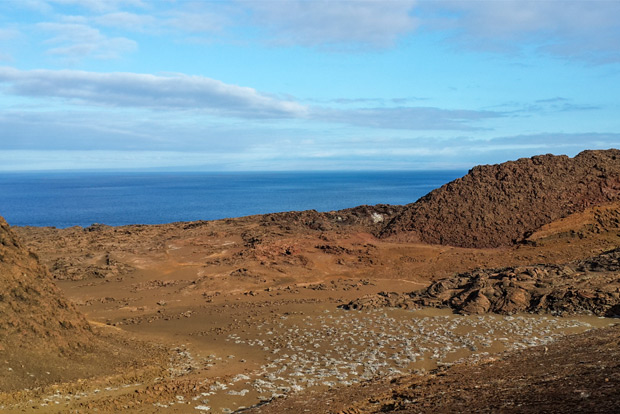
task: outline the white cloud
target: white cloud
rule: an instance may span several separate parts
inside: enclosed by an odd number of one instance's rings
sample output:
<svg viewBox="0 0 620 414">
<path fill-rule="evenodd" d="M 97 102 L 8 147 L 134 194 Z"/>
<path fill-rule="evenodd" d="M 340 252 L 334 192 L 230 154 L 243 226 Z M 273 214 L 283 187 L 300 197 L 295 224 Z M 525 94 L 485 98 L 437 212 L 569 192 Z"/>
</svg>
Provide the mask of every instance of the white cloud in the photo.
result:
<svg viewBox="0 0 620 414">
<path fill-rule="evenodd" d="M 161 19 L 162 24 L 183 33 L 196 34 L 208 34 L 220 32 L 226 28 L 235 24 L 233 18 L 235 11 L 227 8 L 213 7 L 210 3 L 208 7 L 187 7 L 166 12 Z"/>
<path fill-rule="evenodd" d="M 502 116 L 501 113 L 489 111 L 465 110 L 456 110 L 431 107 L 398 107 L 384 108 L 366 108 L 342 110 L 332 109 L 317 109 L 313 115 L 318 119 L 365 127 L 389 129 L 422 130 L 471 130 L 478 129 L 472 123 L 486 119 Z"/>
<path fill-rule="evenodd" d="M 0 151 L 0 171 L 30 171 L 61 170 L 124 169 L 145 169 L 179 167 L 186 168 L 194 168 L 204 166 L 209 166 L 213 169 L 220 169 L 231 163 L 238 162 L 238 157 L 234 157 L 234 154 L 225 155 L 206 152 L 196 152 L 192 153 L 173 151 L 103 151 L 99 150 L 91 151 L 61 150 L 49 151 L 21 150 L 12 150 L 8 151 Z"/>
<path fill-rule="evenodd" d="M 410 0 L 364 0 L 358 1 L 292 0 L 290 1 L 245 1 L 241 3 L 252 11 L 254 22 L 260 26 L 266 28 L 275 43 L 315 46 L 347 47 L 351 45 L 366 46 L 382 48 L 391 46 L 402 36 L 412 31 L 416 25 L 416 19 L 410 14 L 416 1 Z"/>
<path fill-rule="evenodd" d="M 273 141 L 278 133 L 299 137 L 303 131 L 288 132 L 276 131 L 259 123 L 245 122 L 219 122 L 215 120 L 206 120 L 202 117 L 188 117 L 183 114 L 172 116 L 164 116 L 160 113 L 123 108 L 116 110 L 82 110 L 78 109 L 64 110 L 37 110 L 37 108 L 25 107 L 26 108 L 0 110 L 0 130 L 2 134 L 0 141 L 0 150 L 107 150 L 134 151 L 138 150 L 225 153 L 239 153 L 252 150 L 256 144 Z"/>
<path fill-rule="evenodd" d="M 56 4 L 62 6 L 79 6 L 91 10 L 99 12 L 115 10 L 118 10 L 123 7 L 145 7 L 146 3 L 142 0 L 47 0 L 47 3 L 52 4 Z"/>
<path fill-rule="evenodd" d="M 149 27 L 153 27 L 157 26 L 157 19 L 153 16 L 142 14 L 138 14 L 122 11 L 109 13 L 95 17 L 92 20 L 96 23 L 103 26 L 116 27 L 133 31 L 142 31 Z"/>
<path fill-rule="evenodd" d="M 5 83 L 8 93 L 25 96 L 58 98 L 95 105 L 106 105 L 116 107 L 131 107 L 155 109 L 195 110 L 251 118 L 265 118 L 298 117 L 304 116 L 307 108 L 295 102 L 280 100 L 260 93 L 252 88 L 226 84 L 220 81 L 204 77 L 183 75 L 160 76 L 144 74 L 124 73 L 102 73 L 68 70 L 40 70 L 24 71 L 5 67 L 0 69 L 0 83 Z"/>
<path fill-rule="evenodd" d="M 526 46 L 533 46 L 540 52 L 566 58 L 573 58 L 598 62 L 620 61 L 620 23 L 617 17 L 620 15 L 620 2 L 604 0 L 517 0 L 483 1 L 436 0 L 420 2 L 418 9 L 421 15 L 422 27 L 435 31 L 452 31 L 453 35 L 452 40 L 462 46 L 478 49 L 496 51 L 511 51 Z"/>
<path fill-rule="evenodd" d="M 0 28 L 0 41 L 4 41 L 11 40 L 15 38 L 20 36 L 21 34 L 18 30 L 10 28 Z"/>
<path fill-rule="evenodd" d="M 499 112 L 435 108 L 431 107 L 397 107 L 342 109 L 305 106 L 296 101 L 279 99 L 251 88 L 227 84 L 210 78 L 180 74 L 164 76 L 129 73 L 100 73 L 71 70 L 38 70 L 24 71 L 8 67 L 0 67 L 0 85 L 4 85 L 5 92 L 21 96 L 64 99 L 70 103 L 87 104 L 91 106 L 129 107 L 153 110 L 166 110 L 204 112 L 219 116 L 231 116 L 249 119 L 299 119 L 323 123 L 338 123 L 370 128 L 416 130 L 476 130 L 475 122 L 503 115 Z"/>
<path fill-rule="evenodd" d="M 10 44 L 13 40 L 21 35 L 20 32 L 14 29 L 0 28 L 0 45 L 5 44 Z M 13 56 L 9 53 L 4 50 L 0 50 L 0 62 L 13 62 Z M 3 46 L 2 49 L 6 49 Z"/>
<path fill-rule="evenodd" d="M 59 12 L 64 8 L 74 7 L 83 9 L 90 12 L 110 12 L 120 10 L 127 7 L 144 9 L 148 7 L 148 2 L 141 0 L 16 0 L 10 2 L 12 7 L 18 5 L 19 7 L 46 14 L 50 14 L 54 12 Z"/>
<path fill-rule="evenodd" d="M 548 152 L 556 152 L 573 148 L 592 149 L 620 148 L 620 133 L 599 133 L 595 132 L 581 133 L 548 133 L 528 134 L 504 137 L 499 137 L 485 141 L 474 141 L 474 144 L 487 143 L 486 145 L 476 145 L 481 149 L 523 148 L 535 149 L 539 148 L 543 148 Z"/>
<path fill-rule="evenodd" d="M 15 53 L 16 46 L 23 37 L 23 35 L 20 31 L 13 27 L 0 27 L 0 62 L 13 62 L 14 60 L 12 53 Z"/>
<path fill-rule="evenodd" d="M 48 138 L 48 144 L 41 146 L 0 146 L 0 170 L 83 169 L 108 169 L 161 168 L 204 170 L 291 170 L 308 169 L 331 170 L 376 169 L 380 170 L 399 169 L 464 169 L 481 164 L 501 162 L 543 153 L 566 154 L 572 156 L 585 149 L 603 149 L 620 146 L 620 134 L 610 133 L 555 134 L 551 133 L 502 137 L 485 140 L 468 137 L 455 137 L 440 139 L 431 137 L 407 138 L 369 138 L 359 137 L 340 140 L 271 138 L 252 147 L 227 142 L 215 150 L 209 142 L 183 149 L 179 144 L 166 146 L 148 145 L 148 139 L 133 148 L 105 145 L 106 139 L 101 139 L 102 145 L 86 150 L 88 145 L 77 147 L 70 145 L 66 147 L 56 142 L 55 131 L 63 136 L 60 130 L 55 130 Z M 213 136 L 210 143 L 227 140 Z M 85 130 L 74 131 L 74 136 L 81 136 Z M 1 127 L 5 126 L 0 118 Z"/>
<path fill-rule="evenodd" d="M 137 43 L 132 40 L 122 37 L 116 37 L 112 38 L 103 34 L 97 29 L 82 23 L 57 23 L 48 22 L 36 24 L 38 28 L 46 32 L 53 33 L 54 36 L 46 41 L 46 43 L 53 46 L 47 50 L 47 54 L 63 57 L 69 60 L 77 60 L 87 57 L 93 57 L 99 59 L 111 59 L 118 58 L 125 53 L 131 52 L 137 49 Z"/>
<path fill-rule="evenodd" d="M 26 9 L 41 13 L 47 13 L 52 12 L 53 8 L 46 0 L 19 0 L 19 6 Z M 14 6 L 13 4 L 10 6 Z"/>
<path fill-rule="evenodd" d="M 265 42 L 278 45 L 314 47 L 325 50 L 354 51 L 370 48 L 380 49 L 392 47 L 401 39 L 408 36 L 421 36 L 426 33 L 439 34 L 461 50 L 465 48 L 503 53 L 534 49 L 539 53 L 563 58 L 603 63 L 620 61 L 620 20 L 620 1 L 606 0 L 347 0 L 338 1 L 318 0 L 239 0 L 227 2 L 190 0 L 149 2 L 140 0 L 20 0 L 20 7 L 36 8 L 58 20 L 50 24 L 66 23 L 67 14 L 78 14 L 87 22 L 100 27 L 173 35 L 195 40 L 202 36 L 210 36 L 209 40 L 241 42 Z M 136 44 L 124 37 L 109 39 L 99 31 L 100 41 L 87 43 L 79 40 L 79 30 L 74 28 L 75 35 L 52 53 L 81 55 L 104 49 L 111 50 L 99 56 L 114 57 L 135 49 Z"/>
</svg>

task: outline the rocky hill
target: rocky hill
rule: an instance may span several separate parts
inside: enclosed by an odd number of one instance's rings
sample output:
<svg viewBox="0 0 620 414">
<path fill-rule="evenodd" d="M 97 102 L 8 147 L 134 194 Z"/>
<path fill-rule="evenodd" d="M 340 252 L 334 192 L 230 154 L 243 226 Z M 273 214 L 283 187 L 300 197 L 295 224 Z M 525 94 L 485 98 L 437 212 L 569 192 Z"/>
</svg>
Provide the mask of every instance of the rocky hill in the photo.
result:
<svg viewBox="0 0 620 414">
<path fill-rule="evenodd" d="M 70 350 L 86 343 L 91 335 L 90 327 L 84 317 L 63 296 L 59 290 L 52 282 L 51 276 L 46 268 L 39 263 L 37 256 L 24 248 L 4 219 L 0 216 L 0 350 L 24 346 L 30 349 L 39 346 L 46 349 Z"/>
<path fill-rule="evenodd" d="M 473 168 L 468 174 L 433 191 L 413 204 L 408 205 L 388 222 L 380 232 L 381 236 L 463 247 L 474 247 L 479 248 L 509 245 L 522 240 L 530 233 L 548 223 L 591 206 L 602 204 L 620 199 L 620 151 L 615 149 L 600 151 L 585 151 L 572 158 L 565 156 L 542 155 L 494 165 L 484 165 Z"/>
</svg>

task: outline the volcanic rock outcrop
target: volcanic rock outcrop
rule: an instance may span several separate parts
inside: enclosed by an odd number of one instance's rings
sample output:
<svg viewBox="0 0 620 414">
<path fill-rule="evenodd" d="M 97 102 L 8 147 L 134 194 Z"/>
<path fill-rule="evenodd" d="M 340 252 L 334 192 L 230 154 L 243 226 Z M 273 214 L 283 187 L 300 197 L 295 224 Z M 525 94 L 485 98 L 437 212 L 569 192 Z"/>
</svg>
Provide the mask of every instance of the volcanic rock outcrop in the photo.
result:
<svg viewBox="0 0 620 414">
<path fill-rule="evenodd" d="M 521 312 L 561 314 L 592 314 L 609 317 L 620 316 L 620 248 L 600 254 L 593 258 L 562 265 L 540 265 L 481 270 L 464 273 L 437 281 L 425 289 L 406 294 L 386 293 L 364 297 L 343 305 L 344 309 L 358 309 L 384 307 L 417 308 L 423 306 L 442 308 L 451 308 L 461 314 L 480 314 L 489 313 L 512 314 Z"/>
<path fill-rule="evenodd" d="M 565 156 L 542 155 L 494 165 L 475 166 L 468 174 L 433 191 L 416 202 L 407 206 L 385 225 L 379 234 L 383 237 L 394 237 L 438 244 L 479 248 L 505 246 L 521 241 L 531 232 L 548 223 L 591 206 L 602 204 L 620 199 L 620 151 L 615 149 L 600 151 L 585 151 L 572 158 Z"/>
<path fill-rule="evenodd" d="M 371 206 L 365 205 L 341 210 L 326 212 L 318 212 L 315 210 L 308 210 L 296 212 L 287 212 L 268 214 L 258 216 L 262 226 L 268 226 L 274 224 L 279 225 L 282 229 L 308 232 L 308 230 L 321 231 L 338 231 L 342 230 L 351 231 L 366 231 L 377 233 L 381 231 L 387 222 L 388 222 L 398 215 L 403 210 L 404 206 L 400 206 L 381 204 Z"/>
<path fill-rule="evenodd" d="M 24 346 L 30 348 L 39 347 L 47 349 L 68 350 L 85 344 L 92 335 L 90 327 L 84 317 L 63 296 L 59 290 L 52 282 L 51 276 L 46 268 L 39 263 L 37 256 L 24 248 L 4 219 L 0 216 L 0 350 Z"/>
</svg>

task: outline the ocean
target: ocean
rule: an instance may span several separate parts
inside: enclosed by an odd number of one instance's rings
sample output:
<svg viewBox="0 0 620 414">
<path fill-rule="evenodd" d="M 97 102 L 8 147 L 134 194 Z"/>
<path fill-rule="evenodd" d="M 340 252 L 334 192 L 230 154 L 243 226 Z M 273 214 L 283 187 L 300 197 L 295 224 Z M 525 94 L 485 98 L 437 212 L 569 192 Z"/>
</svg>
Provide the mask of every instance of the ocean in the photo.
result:
<svg viewBox="0 0 620 414">
<path fill-rule="evenodd" d="M 94 172 L 0 173 L 0 213 L 11 225 L 52 226 L 63 228 L 77 225 L 86 227 L 94 223 L 111 225 L 140 224 L 155 224 L 179 221 L 210 220 L 276 212 L 308 210 L 331 211 L 366 204 L 408 204 L 446 183 L 465 174 L 467 171 L 400 171 L 396 172 L 277 172 L 195 173 L 177 172 L 173 173 L 155 172 L 142 173 Z"/>
</svg>

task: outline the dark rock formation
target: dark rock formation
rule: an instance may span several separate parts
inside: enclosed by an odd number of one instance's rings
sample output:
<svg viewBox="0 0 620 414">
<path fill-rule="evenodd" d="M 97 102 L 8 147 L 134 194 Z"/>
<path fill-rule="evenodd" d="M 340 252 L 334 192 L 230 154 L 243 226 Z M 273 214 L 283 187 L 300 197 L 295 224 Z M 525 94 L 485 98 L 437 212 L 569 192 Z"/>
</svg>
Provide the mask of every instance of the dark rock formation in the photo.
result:
<svg viewBox="0 0 620 414">
<path fill-rule="evenodd" d="M 572 158 L 565 156 L 542 155 L 499 164 L 478 166 L 470 170 L 468 174 L 433 191 L 416 202 L 405 206 L 380 232 L 381 237 L 398 236 L 429 243 L 468 247 L 497 247 L 521 241 L 527 234 L 550 222 L 595 205 L 620 200 L 620 151 L 615 149 L 601 151 L 585 151 Z"/>
<path fill-rule="evenodd" d="M 620 316 L 620 247 L 590 259 L 574 262 L 564 265 L 541 265 L 480 270 L 456 275 L 456 276 L 439 280 L 426 289 L 405 294 L 385 293 L 361 298 L 342 306 L 346 309 L 357 309 L 383 307 L 415 308 L 423 306 L 454 309 L 457 313 L 472 314 L 494 313 L 509 314 L 528 312 L 532 313 L 571 314 L 592 314 L 611 317 Z"/>
</svg>

